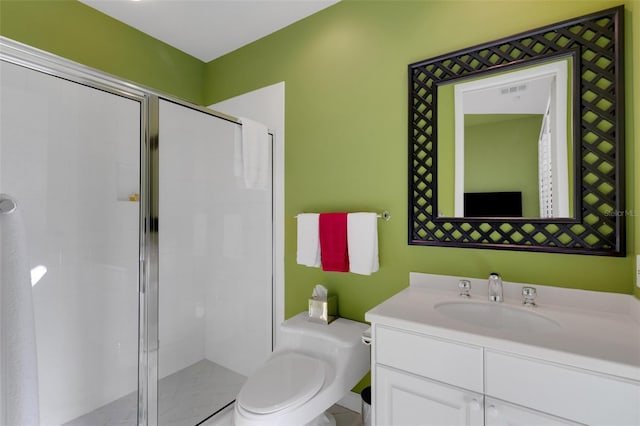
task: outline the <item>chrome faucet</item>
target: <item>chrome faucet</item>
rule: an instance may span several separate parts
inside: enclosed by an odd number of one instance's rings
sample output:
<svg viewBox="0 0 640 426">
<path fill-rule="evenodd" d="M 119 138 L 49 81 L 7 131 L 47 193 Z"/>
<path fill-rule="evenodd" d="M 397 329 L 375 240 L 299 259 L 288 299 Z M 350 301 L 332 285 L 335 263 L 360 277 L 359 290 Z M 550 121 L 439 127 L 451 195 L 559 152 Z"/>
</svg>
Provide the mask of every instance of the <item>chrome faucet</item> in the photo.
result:
<svg viewBox="0 0 640 426">
<path fill-rule="evenodd" d="M 498 273 L 493 272 L 489 275 L 488 284 L 488 299 L 493 302 L 503 302 L 503 290 L 502 279 Z"/>
</svg>

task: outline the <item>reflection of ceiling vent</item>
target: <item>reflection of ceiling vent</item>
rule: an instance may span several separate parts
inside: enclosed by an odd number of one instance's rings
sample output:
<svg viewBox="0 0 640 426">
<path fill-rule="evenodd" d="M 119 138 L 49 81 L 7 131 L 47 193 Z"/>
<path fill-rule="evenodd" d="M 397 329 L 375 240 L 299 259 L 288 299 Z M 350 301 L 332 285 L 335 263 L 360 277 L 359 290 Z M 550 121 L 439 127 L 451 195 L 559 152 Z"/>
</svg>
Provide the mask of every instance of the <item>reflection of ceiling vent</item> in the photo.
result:
<svg viewBox="0 0 640 426">
<path fill-rule="evenodd" d="M 524 91 L 527 89 L 527 85 L 525 84 L 515 86 L 507 87 L 500 89 L 501 96 L 502 95 L 506 95 Z"/>
</svg>

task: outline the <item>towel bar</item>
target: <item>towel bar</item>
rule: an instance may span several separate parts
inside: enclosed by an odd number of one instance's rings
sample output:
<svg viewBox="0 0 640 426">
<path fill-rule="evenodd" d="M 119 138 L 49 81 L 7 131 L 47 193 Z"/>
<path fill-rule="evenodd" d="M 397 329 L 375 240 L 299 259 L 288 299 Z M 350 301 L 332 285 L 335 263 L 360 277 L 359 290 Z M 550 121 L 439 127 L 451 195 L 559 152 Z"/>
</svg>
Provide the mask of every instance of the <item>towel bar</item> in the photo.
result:
<svg viewBox="0 0 640 426">
<path fill-rule="evenodd" d="M 386 221 L 388 221 L 391 219 L 391 215 L 390 212 L 385 210 L 381 214 L 377 214 L 376 216 Z M 294 216 L 294 218 L 297 218 L 299 216 Z"/>
</svg>

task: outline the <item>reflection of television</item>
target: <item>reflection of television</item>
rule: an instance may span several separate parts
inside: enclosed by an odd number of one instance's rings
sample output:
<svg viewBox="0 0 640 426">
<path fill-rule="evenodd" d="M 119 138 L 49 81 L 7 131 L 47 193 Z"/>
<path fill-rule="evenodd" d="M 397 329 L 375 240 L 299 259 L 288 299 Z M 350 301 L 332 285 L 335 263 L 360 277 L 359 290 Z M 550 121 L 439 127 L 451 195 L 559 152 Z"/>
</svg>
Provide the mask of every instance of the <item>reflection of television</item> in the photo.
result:
<svg viewBox="0 0 640 426">
<path fill-rule="evenodd" d="M 483 192 L 481 193 L 464 193 L 464 217 L 522 217 L 522 192 Z"/>
</svg>

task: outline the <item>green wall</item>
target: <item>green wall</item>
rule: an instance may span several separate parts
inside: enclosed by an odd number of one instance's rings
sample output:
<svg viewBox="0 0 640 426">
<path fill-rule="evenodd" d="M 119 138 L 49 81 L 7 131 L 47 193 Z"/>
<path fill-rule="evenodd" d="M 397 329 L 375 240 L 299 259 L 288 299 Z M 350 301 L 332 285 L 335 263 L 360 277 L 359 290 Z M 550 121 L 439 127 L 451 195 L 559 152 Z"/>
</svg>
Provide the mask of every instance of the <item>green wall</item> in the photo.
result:
<svg viewBox="0 0 640 426">
<path fill-rule="evenodd" d="M 0 0 L 0 35 L 58 55 L 154 89 L 202 105 L 203 95 L 205 64 L 201 61 L 75 0 Z"/>
<path fill-rule="evenodd" d="M 464 192 L 473 192 L 518 191 L 522 193 L 522 209 L 523 217 L 540 217 L 538 174 L 538 139 L 542 122 L 542 114 L 485 114 L 479 115 L 465 114 L 464 183 Z M 467 124 L 476 122 L 469 116 L 475 116 L 479 122 L 475 124 Z"/>
<path fill-rule="evenodd" d="M 437 193 L 437 212 L 439 217 L 453 217 L 455 213 L 455 102 L 454 95 L 455 83 L 439 85 L 437 89 L 437 118 L 436 127 L 437 131 L 436 138 L 437 162 L 438 160 L 436 189 Z"/>
<path fill-rule="evenodd" d="M 613 1 L 519 1 L 515 2 L 463 1 L 345 1 L 207 64 L 205 104 L 211 103 L 284 80 L 286 84 L 286 182 L 285 230 L 286 316 L 305 310 L 306 300 L 315 284 L 322 283 L 339 295 L 341 315 L 361 320 L 366 311 L 406 286 L 409 271 L 460 275 L 484 278 L 493 270 L 500 271 L 506 280 L 612 292 L 632 293 L 635 265 L 634 255 L 623 258 L 451 248 L 408 246 L 407 241 L 407 64 L 616 5 Z M 337 273 L 327 273 L 295 264 L 296 224 L 293 218 L 299 211 L 390 210 L 392 221 L 379 223 L 381 270 L 370 277 Z M 633 194 L 635 165 L 633 111 L 639 107 L 640 95 L 627 99 L 628 206 L 637 203 Z M 636 1 L 626 2 L 627 36 L 627 81 L 631 86 L 633 43 L 638 47 L 637 37 L 640 9 Z M 631 254 L 636 246 L 635 217 L 628 217 L 628 247 Z"/>
</svg>

